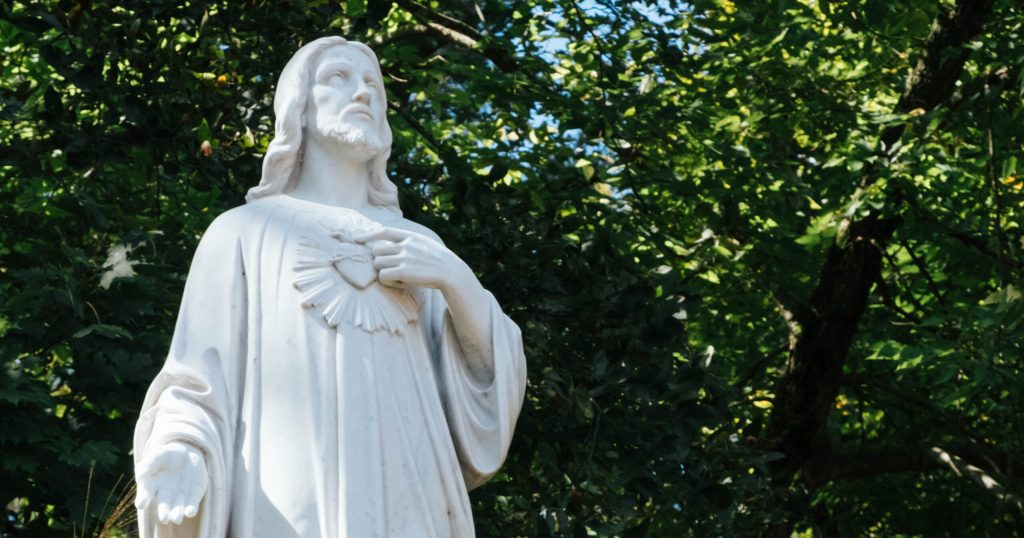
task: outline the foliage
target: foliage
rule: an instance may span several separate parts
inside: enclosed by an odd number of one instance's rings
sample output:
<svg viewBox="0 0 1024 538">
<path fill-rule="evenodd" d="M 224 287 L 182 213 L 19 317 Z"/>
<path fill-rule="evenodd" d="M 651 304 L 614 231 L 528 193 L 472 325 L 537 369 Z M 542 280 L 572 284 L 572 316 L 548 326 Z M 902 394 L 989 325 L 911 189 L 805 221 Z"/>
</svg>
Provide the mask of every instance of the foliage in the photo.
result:
<svg viewBox="0 0 1024 538">
<path fill-rule="evenodd" d="M 0 499 L 8 504 L 2 535 L 65 536 L 74 528 L 97 528 L 131 465 L 131 434 L 146 387 L 163 361 L 192 252 L 205 226 L 255 184 L 272 130 L 271 98 L 278 71 L 302 42 L 333 33 L 374 45 L 385 73 L 395 145 L 391 164 L 406 216 L 431 226 L 472 266 L 523 330 L 531 373 L 527 402 L 504 473 L 472 495 L 478 531 L 482 536 L 621 535 L 1009 536 L 1024 533 L 1022 462 L 1023 229 L 1022 12 L 1018 3 L 848 0 L 570 2 L 434 1 L 142 2 L 122 5 L 84 0 L 51 0 L 0 5 L 0 205 Z M 943 69 L 928 70 L 926 50 L 974 9 L 982 20 L 980 31 L 956 34 L 932 56 Z M 934 89 L 948 82 L 950 95 L 914 106 L 908 89 Z M 821 342 L 821 329 L 835 323 L 853 340 Z M 830 289 L 853 301 L 821 309 Z M 803 396 L 815 398 L 815 407 L 776 409 Z"/>
</svg>

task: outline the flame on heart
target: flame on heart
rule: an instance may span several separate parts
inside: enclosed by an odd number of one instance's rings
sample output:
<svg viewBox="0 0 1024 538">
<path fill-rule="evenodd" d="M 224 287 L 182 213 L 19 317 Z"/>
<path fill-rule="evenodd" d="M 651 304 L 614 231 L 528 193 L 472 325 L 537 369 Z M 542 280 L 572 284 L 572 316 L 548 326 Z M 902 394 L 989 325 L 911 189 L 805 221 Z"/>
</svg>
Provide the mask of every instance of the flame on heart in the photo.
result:
<svg viewBox="0 0 1024 538">
<path fill-rule="evenodd" d="M 417 320 L 419 304 L 407 290 L 388 287 L 377 282 L 377 271 L 373 264 L 373 255 L 370 246 L 352 240 L 354 236 L 379 229 L 380 225 L 360 216 L 346 215 L 329 221 L 318 221 L 308 227 L 298 244 L 293 284 L 301 293 L 301 303 L 304 308 L 317 310 L 329 326 L 336 329 L 343 321 L 369 332 L 385 330 L 393 334 L 400 334 L 405 326 Z"/>
</svg>

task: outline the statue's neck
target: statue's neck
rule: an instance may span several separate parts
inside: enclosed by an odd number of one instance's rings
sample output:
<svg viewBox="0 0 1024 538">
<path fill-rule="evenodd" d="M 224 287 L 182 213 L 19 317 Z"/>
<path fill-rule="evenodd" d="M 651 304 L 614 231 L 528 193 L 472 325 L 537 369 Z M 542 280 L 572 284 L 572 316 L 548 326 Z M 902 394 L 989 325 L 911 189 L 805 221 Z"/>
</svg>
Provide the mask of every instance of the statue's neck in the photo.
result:
<svg viewBox="0 0 1024 538">
<path fill-rule="evenodd" d="M 368 207 L 369 167 L 367 163 L 347 158 L 330 151 L 313 141 L 307 140 L 298 178 L 293 189 L 286 194 L 295 198 L 330 205 L 355 209 L 363 209 Z"/>
</svg>

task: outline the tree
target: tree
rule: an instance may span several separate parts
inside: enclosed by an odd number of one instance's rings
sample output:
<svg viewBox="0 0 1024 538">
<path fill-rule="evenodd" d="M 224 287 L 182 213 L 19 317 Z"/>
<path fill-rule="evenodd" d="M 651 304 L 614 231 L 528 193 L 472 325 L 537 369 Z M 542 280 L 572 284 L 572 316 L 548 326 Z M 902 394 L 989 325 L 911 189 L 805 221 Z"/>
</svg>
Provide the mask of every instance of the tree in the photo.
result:
<svg viewBox="0 0 1024 538">
<path fill-rule="evenodd" d="M 710 536 L 1018 535 L 1024 528 L 1019 477 L 1022 462 L 1021 297 L 1024 185 L 1017 168 L 1021 146 L 1021 8 L 1012 0 L 952 1 L 609 2 L 533 1 L 243 2 L 107 4 L 64 0 L 3 5 L 0 81 L 0 308 L 0 497 L 9 505 L 4 532 L 32 536 L 98 528 L 130 467 L 130 436 L 146 386 L 163 360 L 190 257 L 205 226 L 258 180 L 260 159 L 272 132 L 271 96 L 278 72 L 301 42 L 333 32 L 376 48 L 385 73 L 395 145 L 392 174 L 408 217 L 428 224 L 475 269 L 524 331 L 532 384 L 504 474 L 471 495 L 481 536 L 596 535 Z"/>
</svg>

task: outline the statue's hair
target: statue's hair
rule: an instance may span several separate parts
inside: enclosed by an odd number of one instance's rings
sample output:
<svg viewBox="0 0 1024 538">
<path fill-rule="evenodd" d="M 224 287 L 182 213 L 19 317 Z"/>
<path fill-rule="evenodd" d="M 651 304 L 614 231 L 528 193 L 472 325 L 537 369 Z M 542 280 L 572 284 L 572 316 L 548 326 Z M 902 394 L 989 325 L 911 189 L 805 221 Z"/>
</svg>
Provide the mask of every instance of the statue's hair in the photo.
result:
<svg viewBox="0 0 1024 538">
<path fill-rule="evenodd" d="M 383 80 L 378 60 L 372 50 L 364 44 L 346 40 L 340 37 L 322 37 L 302 46 L 287 63 L 279 78 L 274 99 L 275 133 L 264 157 L 260 184 L 247 191 L 246 200 L 250 202 L 263 197 L 284 193 L 293 187 L 299 172 L 304 150 L 303 121 L 311 87 L 312 67 L 323 52 L 334 47 L 350 46 L 368 56 L 376 68 L 376 75 L 379 81 L 380 102 L 385 107 L 380 113 L 380 139 L 384 149 L 369 162 L 369 178 L 368 203 L 402 214 L 398 203 L 397 188 L 387 177 L 387 160 L 390 154 L 393 138 L 386 117 L 386 98 L 383 87 Z"/>
</svg>

